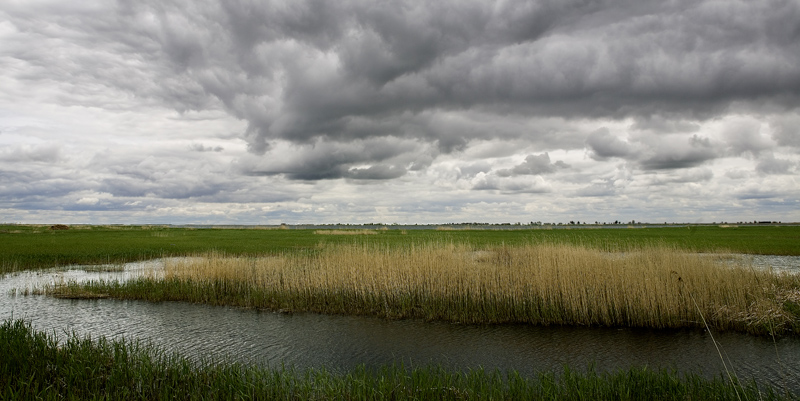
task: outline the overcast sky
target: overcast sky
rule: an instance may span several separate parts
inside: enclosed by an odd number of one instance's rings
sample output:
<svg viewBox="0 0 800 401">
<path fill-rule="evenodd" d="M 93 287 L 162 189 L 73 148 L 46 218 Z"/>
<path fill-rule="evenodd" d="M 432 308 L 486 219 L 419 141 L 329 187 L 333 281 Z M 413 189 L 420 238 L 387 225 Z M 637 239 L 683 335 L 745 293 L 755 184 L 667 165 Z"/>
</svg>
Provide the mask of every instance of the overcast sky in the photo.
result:
<svg viewBox="0 0 800 401">
<path fill-rule="evenodd" d="M 695 222 L 773 220 L 800 221 L 800 0 L 645 1 L 429 1 L 95 0 L 3 0 L 0 4 L 0 221 L 30 223 L 195 223 L 200 224 L 530 222 L 606 221 Z"/>
</svg>

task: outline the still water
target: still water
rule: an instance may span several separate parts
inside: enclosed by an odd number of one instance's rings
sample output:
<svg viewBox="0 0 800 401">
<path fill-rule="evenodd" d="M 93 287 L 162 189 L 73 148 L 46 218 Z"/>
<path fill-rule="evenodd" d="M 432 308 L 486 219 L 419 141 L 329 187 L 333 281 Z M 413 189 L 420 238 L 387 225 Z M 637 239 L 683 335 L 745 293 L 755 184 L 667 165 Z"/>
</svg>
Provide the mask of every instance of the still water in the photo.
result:
<svg viewBox="0 0 800 401">
<path fill-rule="evenodd" d="M 710 334 L 701 331 L 552 327 L 520 325 L 487 326 L 424 322 L 415 320 L 391 321 L 377 318 L 307 314 L 288 314 L 181 303 L 156 303 L 108 300 L 66 300 L 40 296 L 13 295 L 13 290 L 69 280 L 126 279 L 160 267 L 161 261 L 127 264 L 122 272 L 105 273 L 87 272 L 79 268 L 13 274 L 0 278 L 0 319 L 26 319 L 37 329 L 63 336 L 67 333 L 143 340 L 201 361 L 210 359 L 244 362 L 270 367 L 293 366 L 298 368 L 323 367 L 332 371 L 343 371 L 358 365 L 375 366 L 402 362 L 407 365 L 436 364 L 455 369 L 513 369 L 525 374 L 541 371 L 560 371 L 566 365 L 579 370 L 592 363 L 599 372 L 638 366 L 679 369 L 715 378 L 725 372 Z M 770 339 L 731 333 L 712 333 L 720 346 L 729 369 L 733 368 L 740 379 L 752 379 L 800 394 L 800 338 Z M 797 268 L 796 261 L 787 263 L 789 271 Z"/>
</svg>

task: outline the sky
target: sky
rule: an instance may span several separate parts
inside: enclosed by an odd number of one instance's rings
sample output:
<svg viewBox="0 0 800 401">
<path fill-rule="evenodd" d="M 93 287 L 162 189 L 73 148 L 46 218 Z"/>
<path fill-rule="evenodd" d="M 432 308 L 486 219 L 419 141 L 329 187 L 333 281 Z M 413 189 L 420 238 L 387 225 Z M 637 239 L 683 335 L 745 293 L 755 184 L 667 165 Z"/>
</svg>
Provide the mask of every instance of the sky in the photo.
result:
<svg viewBox="0 0 800 401">
<path fill-rule="evenodd" d="M 800 221 L 800 0 L 549 1 L 199 0 L 3 0 L 0 4 L 0 222 L 38 224 L 264 224 L 345 223 L 428 224 L 470 222 L 677 222 Z"/>
</svg>

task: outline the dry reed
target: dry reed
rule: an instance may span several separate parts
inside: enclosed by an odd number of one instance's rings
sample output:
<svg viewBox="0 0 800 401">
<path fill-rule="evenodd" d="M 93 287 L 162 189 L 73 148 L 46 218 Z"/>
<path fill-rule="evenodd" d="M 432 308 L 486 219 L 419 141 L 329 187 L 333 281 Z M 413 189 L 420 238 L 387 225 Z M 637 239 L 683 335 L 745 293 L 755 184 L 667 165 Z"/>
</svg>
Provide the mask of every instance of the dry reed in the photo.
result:
<svg viewBox="0 0 800 401">
<path fill-rule="evenodd" d="M 715 262 L 713 258 L 656 246 L 616 253 L 563 244 L 540 244 L 475 251 L 465 245 L 447 244 L 425 244 L 405 247 L 354 245 L 328 246 L 313 254 L 254 258 L 232 257 L 211 253 L 207 257 L 169 263 L 166 268 L 166 280 L 192 282 L 237 295 L 247 306 L 332 313 L 369 314 L 400 318 L 411 317 L 472 323 L 523 323 L 649 327 L 658 328 L 699 327 L 701 312 L 715 329 L 757 331 L 767 326 L 778 331 L 792 330 L 797 324 L 797 316 L 782 307 L 785 302 L 800 303 L 800 278 L 794 276 Z"/>
<path fill-rule="evenodd" d="M 313 234 L 322 235 L 372 235 L 379 234 L 378 231 L 374 230 L 356 229 L 358 230 L 315 230 Z"/>
</svg>

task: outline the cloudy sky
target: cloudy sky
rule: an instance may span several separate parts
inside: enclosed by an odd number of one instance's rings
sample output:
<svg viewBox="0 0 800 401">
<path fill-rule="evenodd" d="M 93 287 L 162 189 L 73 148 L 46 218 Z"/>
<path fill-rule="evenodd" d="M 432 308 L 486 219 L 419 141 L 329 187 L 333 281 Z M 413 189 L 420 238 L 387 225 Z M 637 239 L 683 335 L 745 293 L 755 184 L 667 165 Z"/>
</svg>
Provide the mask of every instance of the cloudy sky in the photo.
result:
<svg viewBox="0 0 800 401">
<path fill-rule="evenodd" d="M 195 223 L 199 224 L 528 222 L 609 221 L 694 222 L 771 220 L 800 221 L 800 0 L 542 1 L 206 0 L 3 0 L 0 4 L 0 221 L 31 223 Z"/>
</svg>

